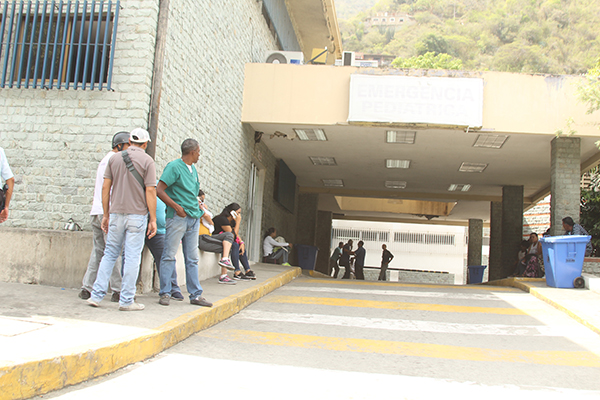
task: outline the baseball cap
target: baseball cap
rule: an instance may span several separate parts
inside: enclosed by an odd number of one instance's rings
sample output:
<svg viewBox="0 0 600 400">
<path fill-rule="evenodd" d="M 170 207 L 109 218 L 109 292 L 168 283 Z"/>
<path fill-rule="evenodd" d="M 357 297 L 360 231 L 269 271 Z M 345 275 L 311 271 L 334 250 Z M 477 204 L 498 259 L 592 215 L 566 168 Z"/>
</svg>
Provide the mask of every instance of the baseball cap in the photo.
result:
<svg viewBox="0 0 600 400">
<path fill-rule="evenodd" d="M 112 148 L 116 147 L 120 144 L 124 144 L 129 143 L 130 133 L 128 132 L 122 131 L 117 133 L 113 136 L 112 143 Z"/>
<path fill-rule="evenodd" d="M 149 134 L 145 129 L 140 128 L 136 128 L 132 130 L 130 134 L 130 138 L 131 142 L 140 143 L 145 143 L 151 141 Z"/>
</svg>

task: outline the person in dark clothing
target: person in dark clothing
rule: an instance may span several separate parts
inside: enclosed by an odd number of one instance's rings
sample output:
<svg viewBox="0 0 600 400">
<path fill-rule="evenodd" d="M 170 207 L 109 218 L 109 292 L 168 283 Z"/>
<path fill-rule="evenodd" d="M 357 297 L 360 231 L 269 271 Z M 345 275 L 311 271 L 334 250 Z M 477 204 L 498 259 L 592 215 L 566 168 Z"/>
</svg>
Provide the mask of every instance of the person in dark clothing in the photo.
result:
<svg viewBox="0 0 600 400">
<path fill-rule="evenodd" d="M 354 260 L 355 276 L 357 280 L 364 280 L 364 263 L 366 252 L 363 246 L 365 242 L 359 241 L 357 245 L 358 247 L 354 253 L 355 255 Z"/>
<path fill-rule="evenodd" d="M 562 219 L 562 224 L 565 231 L 564 235 L 585 235 L 585 236 L 589 235 L 587 231 L 579 224 L 575 223 L 571 217 L 566 217 Z M 590 240 L 586 245 L 585 257 L 589 257 L 593 250 L 592 244 Z"/>
<path fill-rule="evenodd" d="M 338 274 L 340 269 L 338 263 L 340 258 L 342 254 L 342 250 L 344 245 L 344 243 L 340 241 L 338 247 L 335 248 L 330 258 L 330 268 L 334 278 L 337 279 Z"/>
<path fill-rule="evenodd" d="M 382 255 L 381 268 L 379 278 L 380 281 L 385 281 L 386 279 L 386 274 L 389 263 L 394 257 L 394 256 L 391 252 L 387 250 L 387 247 L 384 243 L 382 246 L 382 251 L 383 249 Z"/>
<path fill-rule="evenodd" d="M 341 258 L 339 262 L 340 266 L 344 266 L 345 270 L 344 274 L 342 279 L 350 279 L 351 270 L 350 265 L 350 256 L 354 254 L 352 250 L 353 241 L 351 239 L 343 246 Z"/>
</svg>

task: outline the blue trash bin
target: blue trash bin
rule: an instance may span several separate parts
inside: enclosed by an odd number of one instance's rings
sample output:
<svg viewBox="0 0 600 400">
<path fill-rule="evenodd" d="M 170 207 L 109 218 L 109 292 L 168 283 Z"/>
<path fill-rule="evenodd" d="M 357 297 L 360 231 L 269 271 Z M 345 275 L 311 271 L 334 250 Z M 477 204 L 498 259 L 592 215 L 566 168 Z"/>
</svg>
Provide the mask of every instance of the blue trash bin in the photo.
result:
<svg viewBox="0 0 600 400">
<path fill-rule="evenodd" d="M 301 245 L 299 244 L 294 246 L 297 250 L 298 261 L 298 265 L 303 269 L 310 270 L 314 270 L 315 268 L 318 250 L 317 246 L 305 245 Z"/>
<path fill-rule="evenodd" d="M 483 265 L 479 266 L 468 266 L 468 283 L 482 283 L 483 279 L 484 271 L 487 266 Z"/>
<path fill-rule="evenodd" d="M 547 285 L 556 288 L 575 288 L 574 281 L 581 276 L 587 243 L 591 240 L 591 236 L 583 235 L 565 235 L 561 236 L 544 237 L 539 240 L 542 244 L 543 256 L 546 280 Z"/>
</svg>

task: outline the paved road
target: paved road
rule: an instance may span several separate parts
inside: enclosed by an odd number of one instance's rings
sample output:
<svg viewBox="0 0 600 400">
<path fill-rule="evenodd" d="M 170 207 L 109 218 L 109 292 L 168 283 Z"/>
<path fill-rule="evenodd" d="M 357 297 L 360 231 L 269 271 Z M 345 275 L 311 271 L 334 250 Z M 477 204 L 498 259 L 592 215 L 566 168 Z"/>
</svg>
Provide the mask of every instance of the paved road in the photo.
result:
<svg viewBox="0 0 600 400">
<path fill-rule="evenodd" d="M 427 399 L 459 394 L 463 398 L 526 398 L 561 399 L 576 395 L 578 399 L 600 398 L 600 337 L 559 311 L 528 294 L 512 288 L 434 286 L 368 282 L 323 280 L 302 277 L 266 296 L 232 318 L 197 334 L 150 361 L 129 368 L 110 377 L 61 391 L 44 397 L 66 399 L 85 398 L 89 399 L 131 396 L 151 398 L 165 397 L 230 398 L 338 398 L 369 399 L 388 398 Z"/>
</svg>

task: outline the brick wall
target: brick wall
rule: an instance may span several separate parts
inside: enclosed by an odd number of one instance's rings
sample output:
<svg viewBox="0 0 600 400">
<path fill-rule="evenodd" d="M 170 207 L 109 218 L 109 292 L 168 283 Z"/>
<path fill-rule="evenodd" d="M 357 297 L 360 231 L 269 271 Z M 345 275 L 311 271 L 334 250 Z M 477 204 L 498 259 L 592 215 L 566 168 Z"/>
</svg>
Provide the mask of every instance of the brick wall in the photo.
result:
<svg viewBox="0 0 600 400">
<path fill-rule="evenodd" d="M 60 229 L 69 218 L 74 218 L 85 230 L 89 229 L 88 216 L 91 206 L 96 168 L 101 159 L 110 149 L 110 140 L 114 132 L 147 126 L 151 88 L 158 9 L 158 0 L 122 0 L 118 27 L 113 75 L 113 91 L 7 89 L 0 91 L 0 113 L 5 116 L 0 122 L 0 146 L 4 147 L 17 181 L 9 220 L 4 226 L 51 229 Z M 289 233 L 295 232 L 294 214 L 287 212 L 272 200 L 272 179 L 275 169 L 275 159 L 264 144 L 254 145 L 254 132 L 241 126 L 241 113 L 245 63 L 262 61 L 267 50 L 276 49 L 276 43 L 263 18 L 259 3 L 253 0 L 240 0 L 233 2 L 201 2 L 193 0 L 170 2 L 156 152 L 157 171 L 159 175 L 169 161 L 180 157 L 180 143 L 188 137 L 197 139 L 201 146 L 201 157 L 197 165 L 202 189 L 206 192 L 209 208 L 216 213 L 233 201 L 246 208 L 250 165 L 260 148 L 261 168 L 266 168 L 263 226 L 272 224 Z"/>
<path fill-rule="evenodd" d="M 532 232 L 542 235 L 546 230 L 550 228 L 550 195 L 549 195 L 540 201 L 534 206 L 524 213 L 523 218 L 523 239 L 527 240 Z"/>
<path fill-rule="evenodd" d="M 89 229 L 88 216 L 90 209 L 97 164 L 110 149 L 110 141 L 114 132 L 147 126 L 148 110 L 158 4 L 157 0 L 123 0 L 118 26 L 113 74 L 113 91 L 20 89 L 3 89 L 0 93 L 0 113 L 3 117 L 0 121 L 0 145 L 4 148 L 15 177 L 16 185 L 9 219 L 3 226 L 51 229 L 59 229 L 71 217 L 82 226 Z"/>
</svg>

